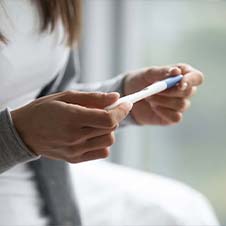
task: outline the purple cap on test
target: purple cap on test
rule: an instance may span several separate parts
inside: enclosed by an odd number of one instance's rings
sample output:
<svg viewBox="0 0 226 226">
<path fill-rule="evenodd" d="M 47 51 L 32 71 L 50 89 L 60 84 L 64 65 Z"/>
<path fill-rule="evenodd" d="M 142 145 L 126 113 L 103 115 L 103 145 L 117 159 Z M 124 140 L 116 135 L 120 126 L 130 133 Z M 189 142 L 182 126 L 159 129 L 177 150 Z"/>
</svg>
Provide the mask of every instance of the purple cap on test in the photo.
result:
<svg viewBox="0 0 226 226">
<path fill-rule="evenodd" d="M 165 83 L 166 81 L 167 87 L 168 88 L 172 88 L 173 87 L 181 81 L 183 77 L 182 75 L 176 75 L 178 76 L 171 77 L 169 78 L 164 80 Z"/>
</svg>

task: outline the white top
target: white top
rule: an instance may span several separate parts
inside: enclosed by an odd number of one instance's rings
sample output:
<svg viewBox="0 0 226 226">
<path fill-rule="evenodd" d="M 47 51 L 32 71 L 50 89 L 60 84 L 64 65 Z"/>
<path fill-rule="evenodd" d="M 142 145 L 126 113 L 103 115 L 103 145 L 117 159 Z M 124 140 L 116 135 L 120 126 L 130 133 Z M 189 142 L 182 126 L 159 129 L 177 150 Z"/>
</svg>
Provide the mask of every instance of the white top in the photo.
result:
<svg viewBox="0 0 226 226">
<path fill-rule="evenodd" d="M 0 30 L 9 40 L 8 46 L 1 44 L 0 51 L 0 82 L 1 86 L 0 93 L 1 110 L 6 106 L 14 108 L 20 106 L 30 100 L 34 99 L 43 86 L 53 79 L 53 78 L 66 62 L 70 50 L 64 46 L 62 42 L 63 36 L 63 29 L 60 23 L 55 32 L 51 34 L 47 33 L 41 34 L 39 33 L 40 27 L 40 23 L 35 4 L 28 0 L 21 0 L 17 1 L 13 0 L 6 0 L 4 5 L 5 11 L 0 6 Z"/>
<path fill-rule="evenodd" d="M 69 49 L 63 43 L 63 28 L 60 21 L 55 32 L 51 34 L 49 33 L 39 33 L 40 23 L 37 9 L 33 1 L 25 0 L 7 0 L 3 3 L 4 8 L 0 7 L 0 31 L 6 36 L 9 41 L 8 45 L 0 44 L 0 111 L 7 106 L 12 109 L 17 108 L 35 99 L 40 91 L 48 82 L 52 80 L 57 73 L 66 63 L 69 53 Z M 40 213 L 40 199 L 39 194 L 36 190 L 32 172 L 24 165 L 20 165 L 11 169 L 0 175 L 0 218 L 1 225 L 8 226 L 30 226 L 37 225 L 39 226 L 46 225 L 47 219 L 43 218 Z"/>
</svg>

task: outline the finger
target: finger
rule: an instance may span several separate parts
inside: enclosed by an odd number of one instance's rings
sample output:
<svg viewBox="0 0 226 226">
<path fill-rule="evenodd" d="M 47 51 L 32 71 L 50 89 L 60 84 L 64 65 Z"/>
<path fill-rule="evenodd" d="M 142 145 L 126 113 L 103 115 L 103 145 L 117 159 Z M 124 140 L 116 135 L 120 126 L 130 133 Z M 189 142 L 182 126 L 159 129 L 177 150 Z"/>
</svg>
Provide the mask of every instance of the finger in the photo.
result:
<svg viewBox="0 0 226 226">
<path fill-rule="evenodd" d="M 91 139 L 95 137 L 102 136 L 108 134 L 109 134 L 117 128 L 118 127 L 116 127 L 109 129 L 100 129 L 89 127 L 86 127 L 78 129 L 74 130 L 71 129 L 67 136 L 65 136 L 64 141 L 64 145 L 69 146 L 76 145 L 86 141 L 86 140 Z"/>
<path fill-rule="evenodd" d="M 102 109 L 118 100 L 120 95 L 118 95 L 120 94 L 115 92 L 111 93 L 93 92 L 83 92 L 71 91 L 67 91 L 62 93 L 61 94 L 58 98 L 58 100 L 63 101 L 67 103 L 84 106 L 86 107 L 93 108 L 100 108 Z"/>
<path fill-rule="evenodd" d="M 144 68 L 143 76 L 144 80 L 148 83 L 146 84 L 151 84 L 157 81 L 159 81 L 165 79 L 166 77 L 176 75 L 181 74 L 181 72 L 180 68 L 173 66 L 175 67 L 170 66 L 167 66 L 163 67 L 153 67 L 145 69 Z"/>
<path fill-rule="evenodd" d="M 132 104 L 128 103 L 123 103 L 118 106 L 112 110 L 108 111 L 99 109 L 92 109 L 79 107 L 80 111 L 80 119 L 82 125 L 90 127 L 107 129 L 116 127 L 128 114 L 132 107 Z M 78 106 L 76 109 L 78 110 Z"/>
<path fill-rule="evenodd" d="M 114 132 L 110 132 L 112 133 L 101 136 L 96 137 L 92 139 L 87 140 L 83 148 L 87 151 L 91 151 L 96 149 L 100 149 L 108 147 L 114 144 L 115 140 Z"/>
<path fill-rule="evenodd" d="M 186 89 L 186 87 L 197 86 L 203 83 L 204 77 L 203 73 L 200 71 L 187 64 L 181 63 L 174 65 L 180 68 L 184 77 L 180 83 L 179 88 L 183 89 L 182 90 Z"/>
<path fill-rule="evenodd" d="M 182 74 L 185 74 L 190 72 L 194 70 L 195 70 L 191 65 L 184 63 L 179 63 L 174 66 L 177 67 L 181 69 Z"/>
<path fill-rule="evenodd" d="M 106 158 L 109 156 L 110 152 L 109 148 L 105 148 L 103 149 L 98 150 L 94 151 L 91 151 L 86 153 L 82 155 L 80 159 L 81 159 L 82 162 L 87 161 Z"/>
<path fill-rule="evenodd" d="M 195 87 L 189 87 L 184 90 L 182 90 L 178 87 L 177 86 L 173 88 L 172 88 L 158 94 L 156 95 L 163 96 L 173 97 L 184 98 L 188 98 L 194 96 L 197 91 L 197 87 L 193 86 Z"/>
<path fill-rule="evenodd" d="M 83 155 L 77 156 L 74 158 L 73 158 L 70 156 L 64 157 L 64 160 L 70 163 L 75 163 L 73 164 L 78 163 L 88 161 L 100 159 L 106 158 L 108 157 L 110 152 L 108 148 L 104 148 L 104 149 L 97 150 L 89 152 L 84 153 Z"/>
<path fill-rule="evenodd" d="M 101 129 L 110 129 L 115 127 L 119 124 L 113 120 L 112 115 L 109 111 L 98 109 L 87 108 L 79 106 L 74 110 L 77 110 L 77 112 L 76 116 L 80 115 L 79 116 L 80 120 L 80 122 L 79 122 L 82 127 L 89 127 Z M 74 119 L 77 120 L 76 118 Z M 78 113 L 79 111 L 79 114 Z"/>
<path fill-rule="evenodd" d="M 148 102 L 151 103 L 151 107 L 152 105 L 156 106 L 160 106 L 163 107 L 168 108 L 175 111 L 182 112 L 186 111 L 190 106 L 191 105 L 189 100 L 184 98 L 176 98 L 161 96 L 160 96 L 157 95 L 150 98 L 149 98 Z"/>
<path fill-rule="evenodd" d="M 119 126 L 116 126 L 110 129 L 100 129 L 92 128 L 88 127 L 84 128 L 81 129 L 81 139 L 76 143 L 81 143 L 90 139 L 92 139 L 103 136 L 110 134 Z"/>
<path fill-rule="evenodd" d="M 133 106 L 133 104 L 129 103 L 123 103 L 121 104 L 115 108 L 109 111 L 112 126 L 118 125 L 129 113 Z"/>
<path fill-rule="evenodd" d="M 182 80 L 179 85 L 179 89 L 183 90 L 182 91 L 190 87 L 191 88 L 193 86 L 198 86 L 202 84 L 204 79 L 204 78 L 203 74 L 199 71 L 195 71 L 185 74 Z"/>
<path fill-rule="evenodd" d="M 102 136 L 100 136 L 89 139 L 82 143 L 74 146 L 72 147 L 71 148 L 69 151 L 71 155 L 71 156 L 75 157 L 77 156 L 85 153 L 88 152 L 100 149 L 105 149 L 103 148 L 110 147 L 115 141 L 115 137 L 113 132 L 110 133 Z"/>
<path fill-rule="evenodd" d="M 96 138 L 94 137 L 102 136 L 108 134 L 109 134 L 117 128 L 117 126 L 113 127 L 115 128 L 105 129 L 101 129 L 90 127 L 86 127 L 80 128 L 78 131 L 78 128 L 70 128 L 70 129 L 65 135 L 64 141 L 64 145 L 69 146 L 77 145 L 82 143 L 89 139 Z"/>
<path fill-rule="evenodd" d="M 183 116 L 181 112 L 178 112 L 164 107 L 158 106 L 155 107 L 155 112 L 160 116 L 166 121 L 169 123 L 167 124 L 173 124 L 178 123 L 182 120 L 182 116 Z"/>
<path fill-rule="evenodd" d="M 140 125 L 167 125 L 168 123 L 167 121 L 157 114 L 157 112 L 155 112 L 155 110 L 152 106 L 150 102 L 148 102 L 145 104 L 141 102 L 139 102 L 135 104 L 135 106 L 141 113 L 142 111 L 143 117 L 138 117 L 138 119 L 136 119 L 136 122 Z"/>
</svg>

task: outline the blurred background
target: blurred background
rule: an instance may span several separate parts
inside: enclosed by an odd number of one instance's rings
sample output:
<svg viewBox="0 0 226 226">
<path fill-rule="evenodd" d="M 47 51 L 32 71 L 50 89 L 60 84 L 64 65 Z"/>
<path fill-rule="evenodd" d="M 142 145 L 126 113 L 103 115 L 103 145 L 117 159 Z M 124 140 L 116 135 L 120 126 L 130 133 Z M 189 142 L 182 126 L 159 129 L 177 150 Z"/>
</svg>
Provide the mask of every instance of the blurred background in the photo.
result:
<svg viewBox="0 0 226 226">
<path fill-rule="evenodd" d="M 226 61 L 226 1 L 206 1 L 140 0 L 83 0 L 84 6 L 84 26 L 81 46 L 81 74 L 84 82 L 99 81 L 112 77 L 122 72 L 146 66 L 172 64 L 182 62 L 189 63 L 205 73 L 205 82 L 193 100 L 192 108 L 186 113 L 183 121 L 180 125 L 168 127 L 131 127 L 117 133 L 117 140 L 111 151 L 110 161 L 149 172 L 156 173 L 182 181 L 205 194 L 213 205 L 222 225 L 226 225 L 226 103 L 226 91 L 225 87 L 226 77 L 225 69 Z"/>
</svg>

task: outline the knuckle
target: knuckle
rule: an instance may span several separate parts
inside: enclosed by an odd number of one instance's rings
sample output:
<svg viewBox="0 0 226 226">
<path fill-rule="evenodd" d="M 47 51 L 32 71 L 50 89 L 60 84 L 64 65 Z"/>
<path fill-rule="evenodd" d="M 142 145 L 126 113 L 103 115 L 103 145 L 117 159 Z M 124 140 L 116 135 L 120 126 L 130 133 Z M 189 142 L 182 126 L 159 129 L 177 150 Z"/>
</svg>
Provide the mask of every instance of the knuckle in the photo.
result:
<svg viewBox="0 0 226 226">
<path fill-rule="evenodd" d="M 166 74 L 168 75 L 171 71 L 169 70 L 173 68 L 169 66 L 168 66 L 164 66 L 160 68 L 161 75 L 162 73 L 163 75 Z"/>
<path fill-rule="evenodd" d="M 111 128 L 115 127 L 115 122 L 113 118 L 111 117 L 109 117 L 108 120 L 108 126 Z"/>
<path fill-rule="evenodd" d="M 80 162 L 78 158 L 74 158 L 70 159 L 70 161 L 68 161 L 69 163 L 74 164 Z"/>
<path fill-rule="evenodd" d="M 83 151 L 84 148 L 83 145 L 84 147 L 83 143 L 79 143 L 81 144 L 72 145 L 74 146 L 70 148 L 72 158 L 75 158 L 79 156 Z"/>
<path fill-rule="evenodd" d="M 201 83 L 203 83 L 205 78 L 204 74 L 200 71 L 199 70 L 200 82 Z"/>
<path fill-rule="evenodd" d="M 197 87 L 195 86 L 191 88 L 193 89 L 192 90 L 190 94 L 190 97 L 195 95 L 197 91 Z"/>
<path fill-rule="evenodd" d="M 186 102 L 185 109 L 186 110 L 191 107 L 191 101 L 189 100 L 184 101 Z"/>
<path fill-rule="evenodd" d="M 187 101 L 185 99 L 181 99 L 178 103 L 178 110 L 180 111 L 184 111 L 186 109 L 187 105 Z"/>
<path fill-rule="evenodd" d="M 68 162 L 69 163 L 75 163 L 79 162 L 78 159 L 79 161 L 80 155 L 75 155 L 75 154 L 74 150 L 68 150 L 68 153 L 65 155 L 64 160 Z"/>
<path fill-rule="evenodd" d="M 110 153 L 109 152 L 109 148 L 106 148 L 101 150 L 97 153 L 96 158 L 107 158 L 108 157 Z"/>
<path fill-rule="evenodd" d="M 63 160 L 69 163 L 72 163 L 72 159 L 71 156 L 67 155 L 63 157 Z"/>
<path fill-rule="evenodd" d="M 110 152 L 106 151 L 102 153 L 101 152 L 100 158 L 105 158 L 109 157 L 109 153 Z"/>
<path fill-rule="evenodd" d="M 109 101 L 108 100 L 108 93 L 99 93 L 99 98 L 100 98 L 105 102 Z"/>
<path fill-rule="evenodd" d="M 106 139 L 106 144 L 109 146 L 113 145 L 115 142 L 115 138 L 114 133 L 112 133 L 108 135 Z"/>
<path fill-rule="evenodd" d="M 145 69 L 145 73 L 147 74 L 151 74 L 155 72 L 159 67 L 155 66 L 151 66 L 153 67 L 149 67 Z"/>
<path fill-rule="evenodd" d="M 119 123 L 117 123 L 114 125 L 115 126 L 111 128 L 111 131 L 115 131 L 118 127 L 119 129 Z"/>
<path fill-rule="evenodd" d="M 189 101 L 190 100 L 184 99 L 181 106 L 180 111 L 183 112 L 187 110 L 191 105 L 191 102 Z"/>
<path fill-rule="evenodd" d="M 109 111 L 103 111 L 103 118 L 105 119 L 109 117 L 110 117 L 110 115 Z"/>
<path fill-rule="evenodd" d="M 183 62 L 179 62 L 181 63 L 177 63 L 176 66 L 179 67 L 185 67 L 189 65 Z"/>
<path fill-rule="evenodd" d="M 193 88 L 190 88 L 184 91 L 184 97 L 191 97 L 193 94 Z"/>
<path fill-rule="evenodd" d="M 69 160 L 73 159 L 75 156 L 74 157 L 75 153 L 75 152 L 74 148 L 70 147 L 70 149 L 69 147 L 66 153 L 65 151 L 65 157 Z"/>
<path fill-rule="evenodd" d="M 105 99 L 107 95 L 105 93 L 99 92 L 94 92 L 92 93 L 93 97 L 95 97 L 97 99 L 101 99 L 105 100 Z"/>
<path fill-rule="evenodd" d="M 183 116 L 181 112 L 177 112 L 173 115 L 172 120 L 173 123 L 178 123 L 182 121 Z"/>
<path fill-rule="evenodd" d="M 69 163 L 74 163 L 73 159 L 67 159 L 65 160 Z"/>
<path fill-rule="evenodd" d="M 110 127 L 111 128 L 115 127 L 116 125 L 116 123 L 114 119 L 110 113 L 108 112 L 105 113 L 105 118 L 106 126 Z"/>
<path fill-rule="evenodd" d="M 64 92 L 64 95 L 69 97 L 75 94 L 75 91 L 69 90 L 68 90 Z"/>
</svg>

